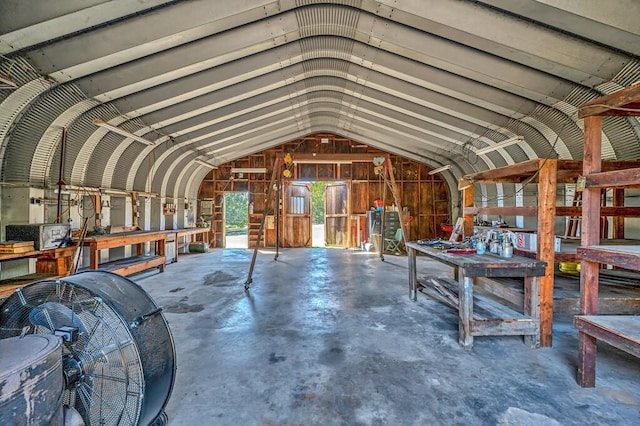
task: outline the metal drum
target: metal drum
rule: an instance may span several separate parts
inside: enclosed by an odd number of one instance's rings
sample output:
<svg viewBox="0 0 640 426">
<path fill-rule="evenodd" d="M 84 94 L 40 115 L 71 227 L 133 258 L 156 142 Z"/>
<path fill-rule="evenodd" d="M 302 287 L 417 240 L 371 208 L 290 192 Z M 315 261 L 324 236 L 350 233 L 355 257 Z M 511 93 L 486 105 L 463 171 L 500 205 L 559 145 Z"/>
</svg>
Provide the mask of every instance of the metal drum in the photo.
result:
<svg viewBox="0 0 640 426">
<path fill-rule="evenodd" d="M 24 327 L 30 327 L 30 333 L 57 334 L 63 337 L 64 404 L 78 411 L 87 425 L 158 425 L 165 421 L 164 409 L 171 395 L 176 371 L 174 342 L 166 321 L 159 307 L 141 287 L 127 278 L 106 271 L 88 271 L 60 279 L 40 281 L 18 290 L 0 306 L 0 338 L 13 334 L 19 334 Z"/>
<path fill-rule="evenodd" d="M 62 338 L 52 335 L 27 335 L 23 337 L 14 337 L 0 340 L 0 425 L 63 425 L 62 395 L 63 391 Z"/>
</svg>

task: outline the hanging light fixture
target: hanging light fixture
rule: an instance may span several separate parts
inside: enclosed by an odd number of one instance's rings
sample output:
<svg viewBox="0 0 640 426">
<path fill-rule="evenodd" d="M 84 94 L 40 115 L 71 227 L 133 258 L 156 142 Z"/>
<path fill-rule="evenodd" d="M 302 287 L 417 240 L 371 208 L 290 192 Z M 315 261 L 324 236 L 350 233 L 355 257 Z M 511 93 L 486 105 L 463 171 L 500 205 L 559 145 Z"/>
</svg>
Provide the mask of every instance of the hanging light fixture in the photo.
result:
<svg viewBox="0 0 640 426">
<path fill-rule="evenodd" d="M 448 164 L 432 170 L 428 172 L 428 175 L 432 175 L 448 170 L 450 170 L 452 166 Z"/>
<path fill-rule="evenodd" d="M 476 150 L 475 153 L 477 155 L 482 155 L 496 150 L 502 148 L 524 141 L 524 136 L 516 136 L 484 148 Z"/>
<path fill-rule="evenodd" d="M 132 139 L 145 144 L 151 146 L 155 145 L 155 142 L 149 140 L 130 132 L 116 126 L 110 124 L 100 119 L 94 119 L 93 122 L 95 125 L 106 129 L 113 132 Z"/>
<path fill-rule="evenodd" d="M 218 167 L 206 161 L 199 158 L 195 158 L 194 161 L 195 162 L 201 165 L 203 165 L 209 167 L 213 169 L 218 169 Z"/>
</svg>

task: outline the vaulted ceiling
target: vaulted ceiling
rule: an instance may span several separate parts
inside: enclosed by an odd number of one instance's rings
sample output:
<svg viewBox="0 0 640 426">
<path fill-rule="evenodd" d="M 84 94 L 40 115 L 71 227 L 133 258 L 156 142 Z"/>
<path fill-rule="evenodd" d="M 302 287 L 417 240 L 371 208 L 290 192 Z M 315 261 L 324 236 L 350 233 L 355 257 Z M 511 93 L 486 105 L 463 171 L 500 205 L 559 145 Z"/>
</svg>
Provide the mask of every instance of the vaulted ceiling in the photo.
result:
<svg viewBox="0 0 640 426">
<path fill-rule="evenodd" d="M 194 161 L 197 157 L 216 165 L 317 132 L 333 133 L 432 165 L 452 164 L 454 176 L 538 157 L 580 159 L 582 155 L 582 122 L 575 113 L 581 103 L 640 81 L 640 2 L 632 0 L 405 0 L 279 0 L 110 0 L 68 0 L 62 1 L 2 0 L 0 10 L 0 180 L 46 188 L 57 182 L 62 157 L 66 184 L 153 192 L 166 196 L 193 196 L 208 167 Z M 605 121 L 603 154 L 610 159 L 640 158 L 640 122 L 635 117 L 615 117 Z M 151 146 L 93 124 L 99 119 L 153 142 Z M 502 148 L 484 149 L 518 135 L 525 140 Z M 66 153 L 60 155 L 63 128 L 66 133 Z"/>
</svg>

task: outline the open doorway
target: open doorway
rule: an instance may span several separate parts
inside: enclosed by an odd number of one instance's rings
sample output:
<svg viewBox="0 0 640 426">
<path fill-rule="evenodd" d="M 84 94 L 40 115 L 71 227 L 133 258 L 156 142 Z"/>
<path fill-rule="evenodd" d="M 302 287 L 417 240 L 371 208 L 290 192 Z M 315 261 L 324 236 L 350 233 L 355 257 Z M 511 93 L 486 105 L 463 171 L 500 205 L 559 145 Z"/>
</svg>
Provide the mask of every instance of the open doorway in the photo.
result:
<svg viewBox="0 0 640 426">
<path fill-rule="evenodd" d="M 349 189 L 347 184 L 343 182 L 333 182 L 325 184 L 324 193 L 324 209 L 325 223 L 324 227 L 325 245 L 328 247 L 336 247 L 345 248 L 349 247 Z"/>
<path fill-rule="evenodd" d="M 325 190 L 326 182 L 312 182 L 311 185 L 312 207 L 312 247 L 325 247 Z"/>
<path fill-rule="evenodd" d="M 224 214 L 225 248 L 248 248 L 248 232 L 249 196 L 248 192 L 228 192 L 224 194 Z"/>
</svg>

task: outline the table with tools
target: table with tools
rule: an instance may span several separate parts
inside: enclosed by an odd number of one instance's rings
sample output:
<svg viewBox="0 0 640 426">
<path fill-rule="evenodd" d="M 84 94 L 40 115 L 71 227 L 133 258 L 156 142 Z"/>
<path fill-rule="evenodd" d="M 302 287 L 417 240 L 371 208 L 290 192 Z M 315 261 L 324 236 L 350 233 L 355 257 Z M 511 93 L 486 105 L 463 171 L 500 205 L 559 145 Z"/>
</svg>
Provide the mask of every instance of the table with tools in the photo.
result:
<svg viewBox="0 0 640 426">
<path fill-rule="evenodd" d="M 437 248 L 415 241 L 406 243 L 408 255 L 409 283 L 410 299 L 417 300 L 418 290 L 457 310 L 459 315 L 459 343 L 466 348 L 472 347 L 474 336 L 522 335 L 531 347 L 539 347 L 540 308 L 539 277 L 544 275 L 546 263 L 538 260 L 517 256 L 507 258 L 488 253 L 483 255 L 475 254 L 475 250 L 443 247 Z M 508 277 L 523 277 L 524 304 L 521 308 L 522 312 L 504 304 L 487 295 L 473 294 L 474 279 L 481 277 L 497 278 Z M 416 257 L 418 253 L 443 263 L 453 268 L 453 279 L 446 277 L 424 277 L 418 278 Z"/>
</svg>

